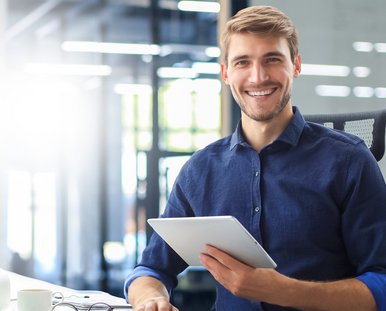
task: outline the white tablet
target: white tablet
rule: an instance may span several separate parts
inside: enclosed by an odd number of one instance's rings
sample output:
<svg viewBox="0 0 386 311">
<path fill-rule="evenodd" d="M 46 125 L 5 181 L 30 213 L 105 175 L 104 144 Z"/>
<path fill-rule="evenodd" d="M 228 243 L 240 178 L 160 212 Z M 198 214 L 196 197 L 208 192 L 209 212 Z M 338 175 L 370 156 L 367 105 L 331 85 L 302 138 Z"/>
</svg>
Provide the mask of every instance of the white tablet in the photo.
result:
<svg viewBox="0 0 386 311">
<path fill-rule="evenodd" d="M 275 268 L 276 264 L 257 241 L 253 237 L 241 224 L 234 216 L 208 216 L 206 217 L 189 217 L 167 218 L 156 218 L 148 219 L 148 223 L 173 250 L 188 264 L 192 266 L 200 266 L 199 254 L 203 252 L 206 244 L 214 246 L 226 252 L 235 258 L 253 267 L 268 268 Z"/>
</svg>

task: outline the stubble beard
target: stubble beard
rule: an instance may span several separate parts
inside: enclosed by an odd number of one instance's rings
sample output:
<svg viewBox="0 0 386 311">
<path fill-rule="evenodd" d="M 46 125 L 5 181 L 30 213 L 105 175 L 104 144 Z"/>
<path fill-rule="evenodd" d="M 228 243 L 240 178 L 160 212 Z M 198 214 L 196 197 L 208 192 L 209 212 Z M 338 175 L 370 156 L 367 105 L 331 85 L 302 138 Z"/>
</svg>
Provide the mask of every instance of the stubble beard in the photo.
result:
<svg viewBox="0 0 386 311">
<path fill-rule="evenodd" d="M 262 113 L 259 114 L 255 113 L 248 112 L 244 103 L 242 99 L 238 99 L 235 95 L 234 97 L 242 112 L 246 115 L 251 119 L 255 121 L 261 122 L 268 121 L 272 120 L 274 117 L 280 114 L 290 101 L 291 97 L 291 90 L 289 90 L 280 100 L 277 104 L 275 108 L 272 112 Z"/>
</svg>

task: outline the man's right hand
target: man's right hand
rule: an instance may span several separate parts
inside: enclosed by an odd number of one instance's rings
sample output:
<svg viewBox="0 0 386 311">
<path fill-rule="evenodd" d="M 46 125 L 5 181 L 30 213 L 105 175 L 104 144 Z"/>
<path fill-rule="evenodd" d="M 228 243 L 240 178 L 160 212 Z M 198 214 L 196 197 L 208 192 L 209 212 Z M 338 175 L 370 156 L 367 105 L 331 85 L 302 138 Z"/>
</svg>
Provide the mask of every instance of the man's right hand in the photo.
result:
<svg viewBox="0 0 386 311">
<path fill-rule="evenodd" d="M 139 311 L 178 311 L 178 309 L 171 304 L 170 304 L 169 300 L 164 297 L 154 297 L 156 298 L 151 298 L 142 302 L 135 306 L 134 310 Z"/>
<path fill-rule="evenodd" d="M 128 299 L 131 304 L 136 311 L 178 311 L 178 309 L 172 305 L 169 301 L 170 298 L 168 292 L 163 283 L 156 279 L 152 277 L 139 277 L 132 282 L 128 290 Z"/>
</svg>

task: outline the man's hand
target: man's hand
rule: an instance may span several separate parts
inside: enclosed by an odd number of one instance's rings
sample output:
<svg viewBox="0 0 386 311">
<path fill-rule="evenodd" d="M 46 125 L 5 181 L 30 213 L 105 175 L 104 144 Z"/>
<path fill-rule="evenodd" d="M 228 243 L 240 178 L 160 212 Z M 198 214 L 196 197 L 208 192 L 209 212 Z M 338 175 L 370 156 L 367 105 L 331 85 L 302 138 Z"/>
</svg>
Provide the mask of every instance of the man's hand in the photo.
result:
<svg viewBox="0 0 386 311">
<path fill-rule="evenodd" d="M 206 253 L 200 255 L 201 262 L 213 276 L 215 279 L 236 296 L 245 298 L 251 300 L 257 300 L 272 304 L 304 310 L 323 311 L 368 311 L 373 311 L 377 310 L 376 304 L 372 294 L 365 284 L 354 278 L 329 282 L 317 282 L 296 280 L 283 275 L 273 269 L 258 268 L 254 268 L 242 263 L 221 250 L 211 246 L 206 246 Z"/>
<path fill-rule="evenodd" d="M 130 301 L 135 311 L 178 311 L 178 309 L 172 305 L 169 301 L 169 296 L 167 291 L 163 283 L 156 279 L 152 277 L 139 277 L 133 281 L 128 290 L 129 303 Z"/>
<path fill-rule="evenodd" d="M 237 260 L 226 253 L 218 249 L 207 245 L 206 254 L 201 254 L 200 258 L 202 263 L 213 276 L 215 279 L 236 296 L 252 300 L 258 300 L 272 303 L 279 304 L 280 300 L 280 293 L 284 290 L 288 290 L 291 285 L 291 279 L 279 273 L 275 269 L 257 268 L 251 267 Z M 283 300 L 282 305 L 286 304 Z"/>
<path fill-rule="evenodd" d="M 154 297 L 143 301 L 134 307 L 134 310 L 139 311 L 178 311 L 178 309 L 172 305 L 170 304 L 169 300 L 164 297 Z"/>
</svg>

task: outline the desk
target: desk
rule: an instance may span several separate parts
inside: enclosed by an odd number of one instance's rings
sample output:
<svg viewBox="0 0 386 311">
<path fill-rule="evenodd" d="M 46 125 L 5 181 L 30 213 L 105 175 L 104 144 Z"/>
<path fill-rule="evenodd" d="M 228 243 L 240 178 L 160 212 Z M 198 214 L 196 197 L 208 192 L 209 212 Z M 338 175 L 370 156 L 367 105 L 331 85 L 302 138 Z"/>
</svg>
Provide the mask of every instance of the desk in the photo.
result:
<svg viewBox="0 0 386 311">
<path fill-rule="evenodd" d="M 7 272 L 9 276 L 10 280 L 11 288 L 11 304 L 7 311 L 17 311 L 17 294 L 18 290 L 23 289 L 33 288 L 38 289 L 48 289 L 54 292 L 60 292 L 65 297 L 80 297 L 85 291 L 80 291 L 61 286 L 56 285 L 43 281 L 27 277 L 11 272 Z M 99 301 L 103 301 L 108 303 L 112 305 L 126 305 L 126 308 L 114 307 L 114 310 L 128 310 L 125 300 L 122 298 L 116 297 L 103 292 L 93 291 L 86 291 L 92 293 L 95 293 Z M 93 298 L 93 294 L 91 294 L 91 299 Z"/>
</svg>

